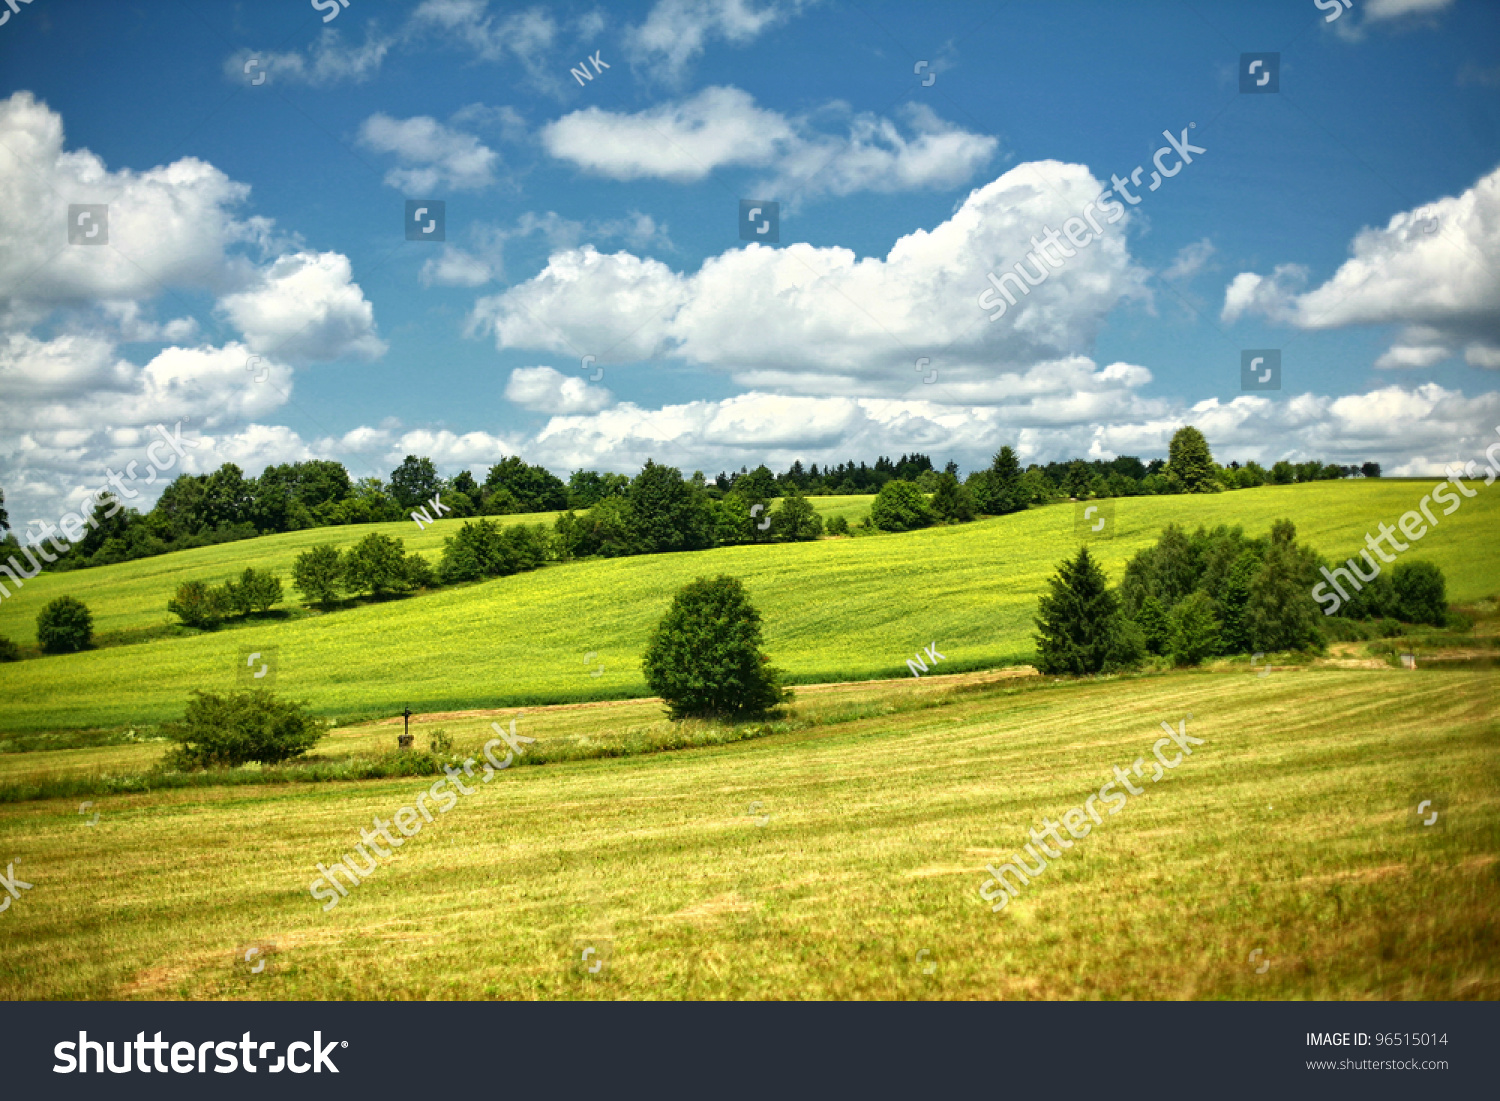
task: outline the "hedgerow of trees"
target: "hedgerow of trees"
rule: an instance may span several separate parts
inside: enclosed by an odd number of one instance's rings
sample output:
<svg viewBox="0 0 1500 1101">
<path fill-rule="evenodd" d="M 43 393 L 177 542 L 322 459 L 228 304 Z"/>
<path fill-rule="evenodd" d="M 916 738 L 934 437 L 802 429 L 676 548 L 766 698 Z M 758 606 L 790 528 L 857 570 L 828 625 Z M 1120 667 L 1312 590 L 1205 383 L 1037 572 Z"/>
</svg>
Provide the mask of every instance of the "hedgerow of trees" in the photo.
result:
<svg viewBox="0 0 1500 1101">
<path fill-rule="evenodd" d="M 677 470 L 650 461 L 637 476 L 576 470 L 565 483 L 545 468 L 511 455 L 491 466 L 482 484 L 468 471 L 443 479 L 430 458 L 408 454 L 388 478 L 353 479 L 340 462 L 317 460 L 269 466 L 257 477 L 248 477 L 232 462 L 207 475 L 179 475 L 147 513 L 112 499 L 99 504 L 83 537 L 45 570 L 61 571 L 136 559 L 176 550 L 307 528 L 404 520 L 433 497 L 440 497 L 445 515 L 462 519 L 544 511 L 572 512 L 559 534 L 570 555 L 651 553 L 735 543 L 807 538 L 812 522 L 800 508 L 777 525 L 764 523 L 778 503 L 794 495 L 877 494 L 892 484 L 913 486 L 924 498 L 920 508 L 906 489 L 891 490 L 865 530 L 898 530 L 1008 513 L 1058 500 L 1229 490 L 1335 478 L 1380 476 L 1380 464 L 1276 463 L 1268 471 L 1255 463 L 1217 465 L 1201 432 L 1189 426 L 1175 433 L 1166 460 L 1131 457 L 1021 465 L 1012 447 L 1002 447 L 988 467 L 959 480 L 957 463 L 949 461 L 940 472 L 923 453 L 822 466 L 795 461 L 780 475 L 763 465 L 707 479 L 699 472 L 684 480 Z M 7 532 L 0 555 L 20 548 Z M 0 530 L 5 530 L 4 499 L 0 490 Z"/>
<path fill-rule="evenodd" d="M 1077 557 L 1062 564 L 1042 598 L 1037 619 L 1038 668 L 1045 673 L 1097 673 L 1132 667 L 1151 654 L 1186 667 L 1220 655 L 1322 650 L 1326 639 L 1345 635 L 1349 620 L 1374 619 L 1394 623 L 1445 625 L 1448 617 L 1445 581 L 1439 566 L 1420 560 L 1398 562 L 1388 575 L 1384 572 L 1345 605 L 1337 622 L 1327 622 L 1311 593 L 1326 562 L 1310 549 L 1297 543 L 1295 524 L 1279 519 L 1265 537 L 1247 537 L 1240 526 L 1198 530 L 1190 535 L 1177 525 L 1168 525 L 1154 545 L 1139 552 L 1127 563 L 1118 590 L 1109 589 L 1103 573 L 1084 547 Z"/>
</svg>

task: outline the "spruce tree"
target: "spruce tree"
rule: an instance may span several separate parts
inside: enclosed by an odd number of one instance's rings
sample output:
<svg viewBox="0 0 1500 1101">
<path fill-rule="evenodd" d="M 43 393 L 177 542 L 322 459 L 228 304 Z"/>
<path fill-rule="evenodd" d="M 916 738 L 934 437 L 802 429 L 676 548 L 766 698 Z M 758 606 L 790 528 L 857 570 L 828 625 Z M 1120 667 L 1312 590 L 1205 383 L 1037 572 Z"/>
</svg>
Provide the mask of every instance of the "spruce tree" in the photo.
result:
<svg viewBox="0 0 1500 1101">
<path fill-rule="evenodd" d="M 954 475 L 945 472 L 937 477 L 937 485 L 932 497 L 931 506 L 933 513 L 940 519 L 951 522 L 965 522 L 973 520 L 975 515 L 974 501 L 968 488 L 960 484 Z"/>
<path fill-rule="evenodd" d="M 1012 448 L 1006 445 L 992 459 L 991 480 L 994 504 L 999 515 L 1021 510 L 1025 504 L 1020 488 L 1022 470 Z"/>
<path fill-rule="evenodd" d="M 1058 574 L 1049 580 L 1050 592 L 1041 597 L 1035 622 L 1037 626 L 1038 670 L 1045 674 L 1092 674 L 1133 665 L 1139 661 L 1140 636 L 1138 631 L 1128 630 L 1116 594 L 1109 589 L 1105 575 L 1084 546 L 1075 558 L 1060 565 Z"/>
</svg>

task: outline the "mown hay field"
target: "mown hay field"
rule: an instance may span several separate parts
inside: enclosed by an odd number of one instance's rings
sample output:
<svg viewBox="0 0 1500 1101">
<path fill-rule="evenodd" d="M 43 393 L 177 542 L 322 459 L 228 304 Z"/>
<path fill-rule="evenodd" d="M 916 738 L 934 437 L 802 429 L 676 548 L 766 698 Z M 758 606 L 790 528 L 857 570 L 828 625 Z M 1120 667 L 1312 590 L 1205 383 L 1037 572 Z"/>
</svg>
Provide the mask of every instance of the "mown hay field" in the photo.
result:
<svg viewBox="0 0 1500 1101">
<path fill-rule="evenodd" d="M 429 779 L 207 789 L 100 798 L 82 815 L 72 799 L 0 807 L 0 850 L 31 886 L 0 917 L 0 998 L 637 998 L 1119 998 L 1468 999 L 1500 996 L 1500 746 L 1494 674 L 1464 669 L 1277 669 L 1265 678 L 1246 672 L 1175 673 L 1068 683 L 971 675 L 807 690 L 798 710 L 823 720 L 798 731 L 705 749 L 509 769 L 424 827 L 328 913 L 308 892 L 318 862 L 335 863 L 377 815 L 386 821 L 428 787 Z M 1204 742 L 1046 868 L 998 915 L 979 899 L 987 864 L 1008 860 L 1044 818 L 1057 819 L 1138 758 L 1149 760 L 1166 721 Z M 516 728 L 538 742 L 659 722 L 655 704 L 634 702 L 528 710 Z M 443 725 L 469 753 L 499 715 L 435 717 L 417 736 Z M 341 730 L 343 749 L 391 739 L 397 727 Z M 1425 828 L 1413 812 L 1420 797 L 1435 800 L 1442 819 Z M 255 974 L 243 957 L 253 947 L 268 964 Z M 115 749 L 73 750 L 82 759 Z"/>
</svg>

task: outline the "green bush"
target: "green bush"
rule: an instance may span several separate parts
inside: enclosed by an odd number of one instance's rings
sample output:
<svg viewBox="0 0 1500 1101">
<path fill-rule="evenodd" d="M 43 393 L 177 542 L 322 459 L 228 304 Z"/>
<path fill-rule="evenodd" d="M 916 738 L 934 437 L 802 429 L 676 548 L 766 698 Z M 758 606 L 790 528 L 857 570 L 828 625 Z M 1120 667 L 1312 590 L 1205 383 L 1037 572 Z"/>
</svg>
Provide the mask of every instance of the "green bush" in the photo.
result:
<svg viewBox="0 0 1500 1101">
<path fill-rule="evenodd" d="M 273 765 L 306 753 L 326 734 L 323 724 L 314 719 L 300 703 L 281 700 L 267 689 L 254 689 L 221 695 L 194 690 L 183 721 L 163 725 L 163 733 L 177 744 L 169 753 L 164 763 L 170 768 L 185 770 L 214 767 L 231 767 L 254 761 Z"/>
<path fill-rule="evenodd" d="M 20 650 L 16 643 L 7 638 L 0 636 L 0 662 L 9 662 L 21 660 L 21 655 Z"/>
<path fill-rule="evenodd" d="M 92 616 L 85 605 L 71 596 L 61 596 L 49 602 L 37 616 L 37 636 L 39 645 L 44 653 L 75 652 L 88 647 L 92 641 Z"/>
<path fill-rule="evenodd" d="M 827 521 L 825 529 L 829 535 L 841 536 L 845 536 L 849 534 L 849 525 L 846 517 L 838 514 Z"/>
<path fill-rule="evenodd" d="M 934 516 L 925 496 L 915 484 L 901 480 L 891 480 L 881 487 L 871 508 L 870 521 L 874 527 L 886 532 L 900 532 L 930 526 L 934 521 Z"/>
<path fill-rule="evenodd" d="M 256 612 L 264 613 L 284 598 L 280 579 L 270 572 L 247 567 L 242 573 L 238 582 L 232 581 L 225 584 L 224 589 L 228 604 L 239 615 L 246 616 Z"/>
<path fill-rule="evenodd" d="M 1175 665 L 1182 666 L 1197 665 L 1218 652 L 1220 645 L 1220 624 L 1214 612 L 1214 602 L 1205 592 L 1198 590 L 1189 595 L 1174 608 L 1171 615 L 1171 633 L 1170 654 Z"/>
<path fill-rule="evenodd" d="M 822 534 L 824 529 L 823 520 L 804 496 L 793 487 L 788 487 L 784 497 L 770 513 L 771 531 L 777 538 L 793 541 L 813 540 Z"/>
<path fill-rule="evenodd" d="M 217 628 L 232 610 L 232 591 L 230 587 L 212 587 L 201 581 L 191 580 L 180 583 L 174 595 L 167 604 L 167 610 L 178 616 L 185 625 L 207 630 Z"/>
<path fill-rule="evenodd" d="M 417 552 L 410 552 L 405 556 L 404 565 L 407 583 L 410 588 L 431 588 L 437 584 L 435 575 L 430 563 L 426 557 Z"/>
<path fill-rule="evenodd" d="M 326 607 L 338 600 L 343 579 L 343 558 L 335 545 L 317 545 L 299 554 L 293 564 L 293 582 L 302 595 L 304 602 L 316 603 Z"/>
<path fill-rule="evenodd" d="M 1157 655 L 1164 655 L 1170 650 L 1172 642 L 1172 620 L 1154 595 L 1146 597 L 1135 617 L 1135 621 L 1142 633 L 1143 643 L 1148 652 Z"/>
<path fill-rule="evenodd" d="M 465 522 L 455 534 L 446 538 L 438 570 L 438 576 L 444 584 L 477 580 L 482 577 L 497 576 L 503 572 L 506 558 L 499 525 L 487 519 Z"/>
<path fill-rule="evenodd" d="M 738 578 L 721 575 L 713 579 L 700 578 L 682 588 L 651 636 L 642 664 L 648 684 L 667 704 L 671 718 L 708 717 L 745 718 L 762 715 L 791 697 L 780 685 L 780 673 L 762 652 L 761 620 Z"/>
<path fill-rule="evenodd" d="M 343 575 L 345 586 L 352 592 L 367 592 L 374 597 L 410 589 L 404 541 L 376 532 L 366 536 L 351 547 L 343 556 L 344 564 Z"/>
<path fill-rule="evenodd" d="M 1445 624 L 1448 610 L 1445 578 L 1440 568 L 1432 562 L 1417 560 L 1403 560 L 1396 565 L 1392 575 L 1392 584 L 1395 591 L 1399 618 L 1411 623 L 1422 623 L 1440 627 Z"/>
</svg>

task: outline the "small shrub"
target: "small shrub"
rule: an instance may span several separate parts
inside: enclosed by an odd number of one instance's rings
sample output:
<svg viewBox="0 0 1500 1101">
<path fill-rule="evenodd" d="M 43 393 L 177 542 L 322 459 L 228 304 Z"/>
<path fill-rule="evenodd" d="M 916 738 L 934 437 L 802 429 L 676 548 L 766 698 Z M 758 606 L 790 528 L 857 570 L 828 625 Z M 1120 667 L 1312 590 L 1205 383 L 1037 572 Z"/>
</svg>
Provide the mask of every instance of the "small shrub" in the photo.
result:
<svg viewBox="0 0 1500 1101">
<path fill-rule="evenodd" d="M 0 636 L 0 662 L 9 662 L 21 660 L 21 655 L 19 647 L 10 639 Z"/>
<path fill-rule="evenodd" d="M 1413 561 L 1403 560 L 1397 564 L 1392 574 L 1392 584 L 1395 591 L 1399 617 L 1408 622 L 1444 626 L 1448 610 L 1445 578 L 1440 568 L 1432 562 L 1419 560 Z"/>
<path fill-rule="evenodd" d="M 352 592 L 367 592 L 376 598 L 388 593 L 407 591 L 411 586 L 408 575 L 409 567 L 403 541 L 375 532 L 366 536 L 351 547 L 343 556 L 345 586 Z"/>
<path fill-rule="evenodd" d="M 244 616 L 257 612 L 265 612 L 283 599 L 281 580 L 268 571 L 257 570 L 247 567 L 242 573 L 238 582 L 227 582 L 224 588 L 228 605 L 238 614 Z"/>
<path fill-rule="evenodd" d="M 37 636 L 39 645 L 44 653 L 76 652 L 88 647 L 92 640 L 92 616 L 85 605 L 71 596 L 61 596 L 48 603 L 37 616 Z"/>
<path fill-rule="evenodd" d="M 164 725 L 163 732 L 177 744 L 164 762 L 168 767 L 184 770 L 214 767 L 232 767 L 251 762 L 275 764 L 304 754 L 325 735 L 325 728 L 299 703 L 281 700 L 267 689 L 230 692 L 223 695 L 194 690 L 183 721 Z"/>
<path fill-rule="evenodd" d="M 404 562 L 407 583 L 410 588 L 432 588 L 436 583 L 435 574 L 427 558 L 416 552 L 411 552 L 406 555 Z"/>
<path fill-rule="evenodd" d="M 1189 595 L 1174 608 L 1171 615 L 1171 658 L 1177 666 L 1194 666 L 1218 652 L 1220 644 L 1220 624 L 1215 614 L 1212 600 L 1204 591 L 1198 590 Z"/>
<path fill-rule="evenodd" d="M 844 536 L 849 535 L 849 525 L 846 517 L 840 515 L 832 517 L 827 523 L 825 530 L 829 535 Z"/>
<path fill-rule="evenodd" d="M 193 580 L 180 583 L 173 597 L 167 604 L 167 610 L 178 616 L 185 625 L 206 630 L 217 628 L 232 609 L 233 592 L 230 586 L 212 587 L 201 581 Z"/>
<path fill-rule="evenodd" d="M 317 545 L 299 554 L 293 565 L 293 582 L 302 595 L 304 602 L 317 603 L 326 608 L 338 599 L 344 575 L 344 560 L 335 545 Z"/>
<path fill-rule="evenodd" d="M 436 756 L 448 755 L 451 751 L 453 743 L 450 735 L 442 728 L 430 735 L 429 744 L 431 753 Z"/>
</svg>

